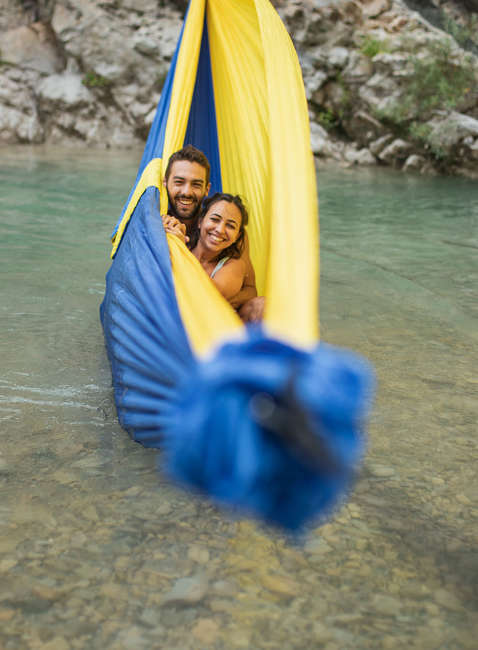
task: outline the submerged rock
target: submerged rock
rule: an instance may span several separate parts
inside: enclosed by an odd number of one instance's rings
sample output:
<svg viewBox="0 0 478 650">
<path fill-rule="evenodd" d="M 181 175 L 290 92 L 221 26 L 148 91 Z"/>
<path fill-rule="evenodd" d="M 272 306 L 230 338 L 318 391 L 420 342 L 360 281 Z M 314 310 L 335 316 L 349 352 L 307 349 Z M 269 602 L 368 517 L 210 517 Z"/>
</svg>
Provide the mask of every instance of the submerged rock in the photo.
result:
<svg viewBox="0 0 478 650">
<path fill-rule="evenodd" d="M 164 597 L 161 604 L 164 606 L 186 606 L 200 602 L 206 595 L 208 588 L 208 581 L 206 577 L 202 575 L 198 575 L 191 577 L 178 579 L 175 583 L 173 587 Z"/>
</svg>

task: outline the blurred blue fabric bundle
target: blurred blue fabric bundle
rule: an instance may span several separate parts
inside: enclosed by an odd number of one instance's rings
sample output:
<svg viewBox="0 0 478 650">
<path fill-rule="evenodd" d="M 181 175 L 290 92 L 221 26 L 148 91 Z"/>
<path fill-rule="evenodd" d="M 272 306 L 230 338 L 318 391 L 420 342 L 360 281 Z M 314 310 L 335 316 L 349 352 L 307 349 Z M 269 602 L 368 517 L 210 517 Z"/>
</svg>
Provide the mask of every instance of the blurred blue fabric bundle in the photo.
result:
<svg viewBox="0 0 478 650">
<path fill-rule="evenodd" d="M 173 478 L 200 493 L 207 494 L 219 504 L 232 505 L 244 514 L 258 517 L 288 531 L 296 531 L 325 517 L 346 494 L 352 483 L 365 447 L 365 434 L 362 427 L 373 393 L 373 374 L 368 364 L 352 353 L 321 343 L 310 353 L 265 337 L 260 328 L 252 328 L 245 342 L 229 343 L 220 348 L 212 359 L 191 366 L 187 381 L 177 387 L 176 398 L 167 405 L 169 424 L 163 432 L 163 467 Z"/>
</svg>

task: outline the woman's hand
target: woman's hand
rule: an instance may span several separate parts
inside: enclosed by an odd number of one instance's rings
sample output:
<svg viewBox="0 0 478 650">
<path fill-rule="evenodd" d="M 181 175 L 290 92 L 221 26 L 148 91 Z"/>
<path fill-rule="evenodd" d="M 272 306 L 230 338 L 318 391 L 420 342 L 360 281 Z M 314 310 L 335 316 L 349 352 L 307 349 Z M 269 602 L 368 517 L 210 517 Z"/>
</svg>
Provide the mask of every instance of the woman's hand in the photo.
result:
<svg viewBox="0 0 478 650">
<path fill-rule="evenodd" d="M 265 307 L 265 299 L 262 295 L 251 299 L 244 303 L 238 312 L 241 319 L 245 322 L 260 322 L 263 318 L 264 311 Z"/>
</svg>

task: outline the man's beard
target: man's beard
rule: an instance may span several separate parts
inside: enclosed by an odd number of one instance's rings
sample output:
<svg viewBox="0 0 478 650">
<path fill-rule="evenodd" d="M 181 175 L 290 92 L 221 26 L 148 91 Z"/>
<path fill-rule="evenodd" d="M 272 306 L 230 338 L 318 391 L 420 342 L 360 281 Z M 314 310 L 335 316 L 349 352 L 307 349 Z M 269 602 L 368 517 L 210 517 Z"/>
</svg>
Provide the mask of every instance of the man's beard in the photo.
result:
<svg viewBox="0 0 478 650">
<path fill-rule="evenodd" d="M 186 225 L 188 229 L 192 228 L 196 222 L 198 217 L 202 202 L 202 200 L 197 202 L 196 206 L 192 213 L 187 216 L 183 216 L 178 213 L 176 209 L 173 201 L 167 188 L 166 188 L 168 199 L 168 214 L 173 216 Z"/>
</svg>

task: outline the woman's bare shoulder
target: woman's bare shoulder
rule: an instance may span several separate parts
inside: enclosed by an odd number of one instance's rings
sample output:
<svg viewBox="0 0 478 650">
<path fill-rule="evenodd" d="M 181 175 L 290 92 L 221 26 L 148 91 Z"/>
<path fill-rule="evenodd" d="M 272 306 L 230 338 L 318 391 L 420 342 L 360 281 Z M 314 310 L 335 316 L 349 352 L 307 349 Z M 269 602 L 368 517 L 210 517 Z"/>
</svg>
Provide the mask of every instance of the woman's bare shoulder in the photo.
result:
<svg viewBox="0 0 478 650">
<path fill-rule="evenodd" d="M 228 272 L 245 273 L 246 269 L 246 265 L 245 261 L 241 258 L 231 258 L 221 267 L 224 269 L 228 269 Z"/>
</svg>

